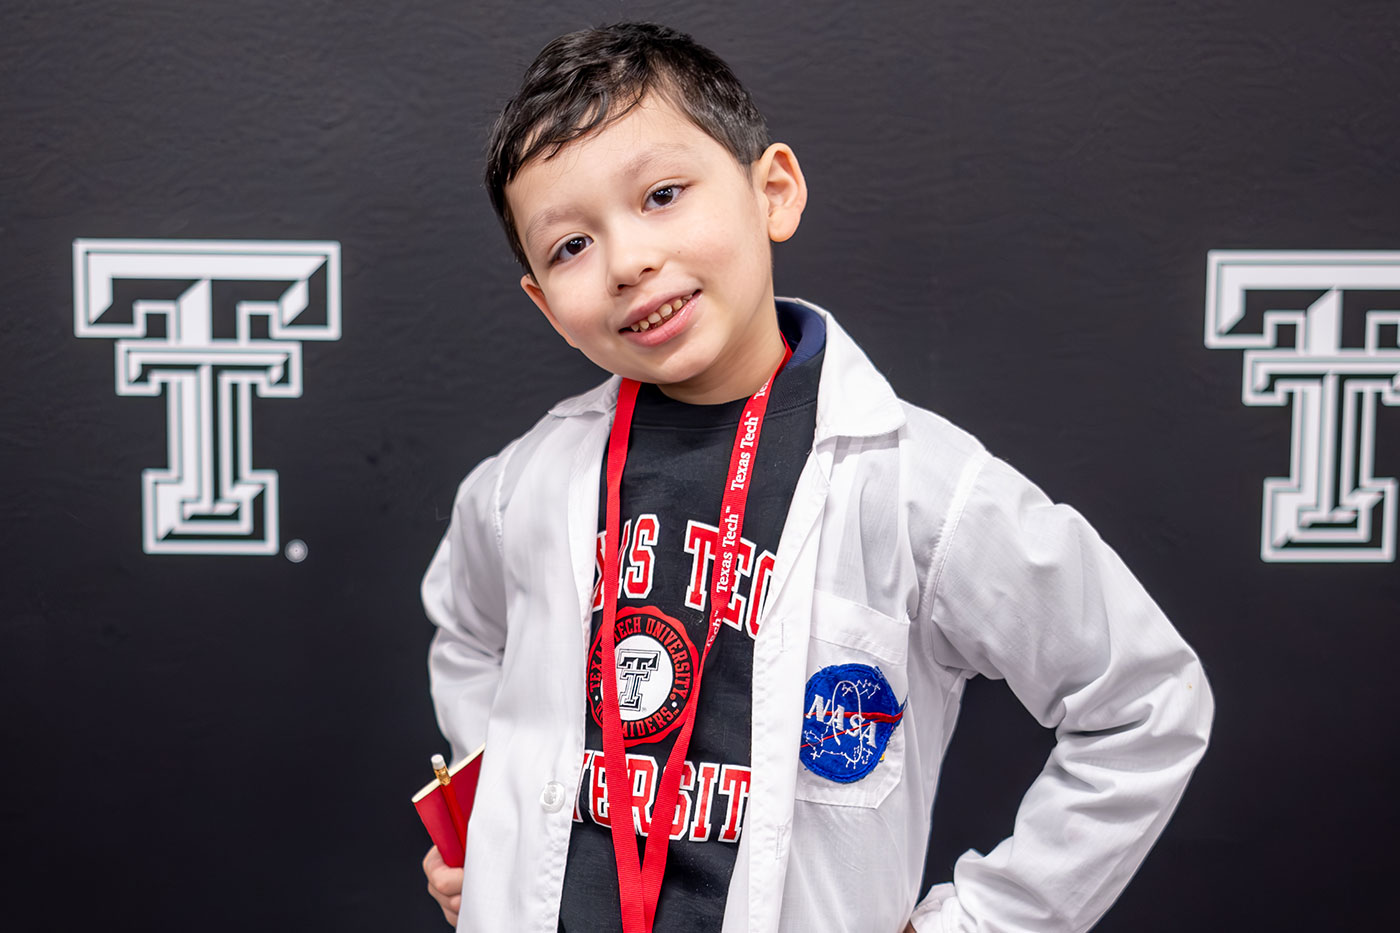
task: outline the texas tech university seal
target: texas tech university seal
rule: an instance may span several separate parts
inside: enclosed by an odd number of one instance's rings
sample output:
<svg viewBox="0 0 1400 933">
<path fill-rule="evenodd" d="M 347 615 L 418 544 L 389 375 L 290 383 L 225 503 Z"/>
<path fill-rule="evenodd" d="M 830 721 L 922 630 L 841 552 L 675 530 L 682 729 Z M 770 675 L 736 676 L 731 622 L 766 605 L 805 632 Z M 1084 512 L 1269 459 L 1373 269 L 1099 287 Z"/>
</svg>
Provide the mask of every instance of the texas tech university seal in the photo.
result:
<svg viewBox="0 0 1400 933">
<path fill-rule="evenodd" d="M 657 741 L 678 726 L 692 692 L 698 656 L 683 624 L 652 607 L 618 611 L 615 627 L 615 657 L 619 704 L 625 744 Z M 589 649 L 588 694 L 591 715 L 596 724 L 602 725 L 602 627 Z"/>
</svg>

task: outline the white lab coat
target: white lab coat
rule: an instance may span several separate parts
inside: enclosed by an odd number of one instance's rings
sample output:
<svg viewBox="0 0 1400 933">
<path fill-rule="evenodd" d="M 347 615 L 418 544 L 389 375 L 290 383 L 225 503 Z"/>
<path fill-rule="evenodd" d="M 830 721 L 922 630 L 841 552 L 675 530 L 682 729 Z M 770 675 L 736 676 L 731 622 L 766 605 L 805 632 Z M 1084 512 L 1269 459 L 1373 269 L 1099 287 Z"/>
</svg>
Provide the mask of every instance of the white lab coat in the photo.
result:
<svg viewBox="0 0 1400 933">
<path fill-rule="evenodd" d="M 1075 511 L 1056 504 L 968 435 L 937 416 L 902 401 L 826 311 L 826 316 L 827 336 L 813 447 L 793 496 L 753 657 L 752 784 L 722 930 L 895 932 L 911 918 L 920 933 L 1050 933 L 1086 930 L 1112 903 L 1163 828 L 1205 746 L 1214 705 L 1198 659 L 1112 551 Z M 428 659 L 439 724 L 458 755 L 485 741 L 487 748 L 469 830 L 459 930 L 554 933 L 584 749 L 585 677 L 601 462 L 616 397 L 617 378 L 556 406 L 529 432 L 477 467 L 460 486 L 450 526 L 423 581 L 423 602 L 438 630 Z M 1057 743 L 1017 812 L 1013 835 L 985 855 L 968 852 L 952 877 L 916 906 L 935 787 L 968 677 L 1003 677 L 1033 717 L 1056 731 Z M 823 778 L 798 764 L 805 685 L 813 671 L 850 662 L 877 665 L 907 707 L 881 762 L 868 776 L 847 785 Z"/>
</svg>

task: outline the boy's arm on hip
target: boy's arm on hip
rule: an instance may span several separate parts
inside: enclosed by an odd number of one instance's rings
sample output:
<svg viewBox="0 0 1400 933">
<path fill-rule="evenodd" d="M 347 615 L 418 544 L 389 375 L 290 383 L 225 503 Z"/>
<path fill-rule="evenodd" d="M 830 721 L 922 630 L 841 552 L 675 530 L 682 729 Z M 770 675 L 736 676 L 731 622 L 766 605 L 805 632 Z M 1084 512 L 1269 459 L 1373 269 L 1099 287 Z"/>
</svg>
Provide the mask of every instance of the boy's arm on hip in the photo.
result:
<svg viewBox="0 0 1400 933">
<path fill-rule="evenodd" d="M 1042 771 L 1020 802 L 1013 835 L 984 856 L 969 852 L 957 861 L 952 886 L 938 886 L 914 913 L 914 920 L 941 930 L 975 930 L 983 922 L 999 930 L 1043 933 L 1084 929 L 1105 912 L 1133 874 L 1169 818 L 1207 742 L 1214 704 L 1198 658 L 1115 554 L 1074 509 L 1054 504 L 1008 465 L 991 458 L 983 463 L 959 514 L 932 592 L 922 603 L 940 652 L 984 676 L 1003 679 L 1040 724 L 1056 730 L 1057 741 Z"/>
</svg>

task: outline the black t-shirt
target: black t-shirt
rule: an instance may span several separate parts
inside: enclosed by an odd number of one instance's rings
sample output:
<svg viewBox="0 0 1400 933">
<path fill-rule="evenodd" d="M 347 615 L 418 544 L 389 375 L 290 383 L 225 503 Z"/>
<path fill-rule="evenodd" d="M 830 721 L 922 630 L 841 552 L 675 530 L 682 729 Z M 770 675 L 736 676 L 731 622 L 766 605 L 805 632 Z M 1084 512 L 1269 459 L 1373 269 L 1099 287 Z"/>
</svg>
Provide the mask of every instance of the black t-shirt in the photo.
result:
<svg viewBox="0 0 1400 933">
<path fill-rule="evenodd" d="M 710 585 L 717 545 L 720 505 L 736 431 L 746 399 L 715 405 L 691 405 L 668 398 L 653 385 L 642 385 L 638 395 L 621 489 L 622 555 L 615 654 L 624 732 L 639 794 L 654 802 L 708 632 Z M 753 647 L 780 537 L 797 480 L 812 444 L 826 329 L 819 315 L 797 305 L 780 305 L 779 324 L 794 356 L 775 380 L 755 459 L 743 526 L 736 596 L 710 651 L 681 785 L 654 929 L 659 933 L 719 930 L 748 799 Z M 584 765 L 577 796 L 560 908 L 560 931 L 621 931 L 616 865 L 610 828 L 600 716 L 603 531 L 599 530 L 589 662 Z M 607 500 L 604 479 L 599 504 Z"/>
</svg>

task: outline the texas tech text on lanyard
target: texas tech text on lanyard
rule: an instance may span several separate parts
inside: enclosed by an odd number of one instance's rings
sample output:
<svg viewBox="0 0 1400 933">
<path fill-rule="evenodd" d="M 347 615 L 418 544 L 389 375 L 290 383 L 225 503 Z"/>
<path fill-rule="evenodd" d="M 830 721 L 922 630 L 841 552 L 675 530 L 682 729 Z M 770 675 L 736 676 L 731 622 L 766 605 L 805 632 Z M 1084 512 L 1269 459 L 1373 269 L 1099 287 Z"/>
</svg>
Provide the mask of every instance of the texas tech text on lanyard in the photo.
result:
<svg viewBox="0 0 1400 933">
<path fill-rule="evenodd" d="M 737 574 L 742 527 L 748 492 L 753 480 L 753 463 L 773 381 L 792 356 L 785 340 L 785 353 L 776 371 L 745 404 L 735 436 L 720 510 L 718 551 L 709 594 L 710 617 L 707 637 L 679 732 L 660 778 L 651 830 L 645 845 L 645 862 L 640 861 L 633 825 L 634 784 L 626 755 L 616 677 L 615 632 L 620 566 L 620 488 L 639 382 L 622 379 L 608 447 L 605 537 L 606 547 L 603 575 L 602 662 L 602 725 L 607 791 L 612 817 L 610 824 L 618 876 L 622 920 L 625 933 L 651 933 L 657 906 L 684 762 L 696 715 L 705 661 L 722 623 L 722 610 L 729 605 Z"/>
</svg>

